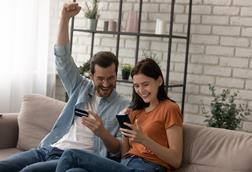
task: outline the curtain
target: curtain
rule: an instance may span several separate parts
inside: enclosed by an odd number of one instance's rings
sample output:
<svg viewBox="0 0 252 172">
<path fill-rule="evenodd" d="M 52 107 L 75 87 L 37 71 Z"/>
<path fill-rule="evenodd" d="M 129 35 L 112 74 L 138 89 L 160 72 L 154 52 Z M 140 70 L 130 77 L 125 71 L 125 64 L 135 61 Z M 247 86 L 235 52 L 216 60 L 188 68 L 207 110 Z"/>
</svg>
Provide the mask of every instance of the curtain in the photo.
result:
<svg viewBox="0 0 252 172">
<path fill-rule="evenodd" d="M 11 1 L 1 2 L 0 19 L 1 24 L 0 31 L 1 36 L 0 51 L 0 112 L 18 112 L 20 108 L 20 104 L 23 96 L 27 94 L 40 94 L 54 97 L 55 74 L 53 58 L 53 41 L 56 29 L 55 24 L 57 16 L 57 11 L 58 1 L 42 0 L 26 0 L 22 1 L 18 0 L 13 0 Z"/>
</svg>

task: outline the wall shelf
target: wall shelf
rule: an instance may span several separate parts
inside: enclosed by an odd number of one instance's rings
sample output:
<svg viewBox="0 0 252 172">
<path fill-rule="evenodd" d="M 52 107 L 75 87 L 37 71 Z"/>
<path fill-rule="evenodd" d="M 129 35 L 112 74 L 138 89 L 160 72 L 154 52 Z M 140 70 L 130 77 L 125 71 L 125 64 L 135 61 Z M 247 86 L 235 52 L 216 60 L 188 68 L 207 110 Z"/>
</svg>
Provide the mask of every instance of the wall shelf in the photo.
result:
<svg viewBox="0 0 252 172">
<path fill-rule="evenodd" d="M 166 38 L 170 38 L 171 36 L 166 34 L 160 34 L 146 33 L 130 32 L 117 32 L 105 31 L 101 31 L 97 30 L 95 31 L 84 29 L 73 29 L 73 31 L 80 32 L 87 32 L 95 34 L 103 34 L 116 35 L 121 34 L 119 35 L 134 36 L 140 36 L 149 37 Z M 185 39 L 188 37 L 184 36 L 177 35 L 173 35 L 172 34 L 172 38 L 181 39 Z"/>
<path fill-rule="evenodd" d="M 167 62 L 166 67 L 165 84 L 165 88 L 168 94 L 168 88 L 173 88 L 178 87 L 182 88 L 181 111 L 183 115 L 184 110 L 184 106 L 186 87 L 187 72 L 188 56 L 189 50 L 190 30 L 191 22 L 192 4 L 192 0 L 188 0 L 187 31 L 184 35 L 176 35 L 173 33 L 174 17 L 175 0 L 170 0 L 170 7 L 169 34 L 161 34 L 147 33 L 141 32 L 141 22 L 142 12 L 143 0 L 136 1 L 139 3 L 138 17 L 139 19 L 138 24 L 138 28 L 137 32 L 125 32 L 121 30 L 123 0 L 119 0 L 119 4 L 118 19 L 117 21 L 118 25 L 117 32 L 114 32 L 98 30 L 94 31 L 86 29 L 75 28 L 74 23 L 74 16 L 72 19 L 70 34 L 70 40 L 71 50 L 72 52 L 73 38 L 73 32 L 81 32 L 90 33 L 91 37 L 90 49 L 90 57 L 93 56 L 95 36 L 98 34 L 112 35 L 116 37 L 116 48 L 115 46 L 116 51 L 115 53 L 118 58 L 118 54 L 119 56 L 120 42 L 121 36 L 134 36 L 136 41 L 135 50 L 135 64 L 137 63 L 138 59 L 140 39 L 141 37 L 168 38 L 167 53 Z M 172 41 L 174 39 L 182 39 L 186 41 L 186 45 L 184 63 L 184 68 L 183 79 L 182 83 L 172 83 L 169 76 L 170 72 L 171 55 Z M 133 82 L 131 81 L 118 79 L 118 82 L 131 83 Z M 74 3 L 77 0 L 73 0 Z"/>
</svg>

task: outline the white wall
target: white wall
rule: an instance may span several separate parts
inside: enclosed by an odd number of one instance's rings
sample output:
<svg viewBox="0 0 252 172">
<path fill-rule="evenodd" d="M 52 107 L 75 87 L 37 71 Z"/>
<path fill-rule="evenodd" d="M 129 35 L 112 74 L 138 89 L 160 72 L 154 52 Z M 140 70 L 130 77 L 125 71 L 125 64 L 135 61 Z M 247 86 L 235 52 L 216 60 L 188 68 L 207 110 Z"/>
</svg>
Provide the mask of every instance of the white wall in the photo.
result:
<svg viewBox="0 0 252 172">
<path fill-rule="evenodd" d="M 190 52 L 189 59 L 187 87 L 185 110 L 185 121 L 200 124 L 206 119 L 202 116 L 200 106 L 202 100 L 207 107 L 212 99 L 209 97 L 208 84 L 215 85 L 217 89 L 228 88 L 239 90 L 239 103 L 248 104 L 250 109 L 252 109 L 252 0 L 193 0 L 193 10 L 191 32 Z M 164 0 L 144 0 L 142 19 L 142 32 L 149 32 L 154 33 L 155 27 L 155 21 L 157 17 L 162 18 L 167 24 L 169 21 L 170 1 Z M 167 46 L 167 39 L 153 38 L 145 38 L 141 38 L 139 56 L 142 56 L 143 51 L 156 53 L 162 63 L 160 63 L 162 69 L 165 75 L 166 68 Z M 181 40 L 174 40 L 172 48 L 172 58 L 170 79 L 175 82 L 182 81 L 183 73 L 185 45 L 185 41 Z M 73 56 L 77 64 L 80 65 L 89 58 L 90 44 L 90 36 L 85 33 L 75 33 L 73 52 Z M 175 34 L 185 34 L 187 27 L 188 0 L 176 0 L 175 13 L 175 21 L 174 30 Z M 134 37 L 126 36 L 121 36 L 119 57 L 120 63 L 134 63 L 135 45 L 136 42 Z M 118 12 L 118 0 L 107 0 L 102 3 L 101 15 L 99 20 L 98 29 L 103 30 L 103 21 L 111 19 L 117 20 Z M 109 35 L 98 35 L 95 41 L 95 52 L 102 50 L 109 50 L 115 52 L 116 37 Z M 138 10 L 137 0 L 125 0 L 123 8 L 124 13 L 123 18 L 122 28 L 125 29 L 126 22 L 128 11 L 133 10 Z M 177 89 L 169 90 L 169 96 L 180 103 L 181 97 L 181 89 Z M 85 28 L 85 20 L 83 12 L 76 17 L 76 27 Z M 119 84 L 117 89 L 125 95 L 129 96 L 131 88 L 124 84 Z M 252 115 L 243 123 L 242 129 L 248 131 L 252 131 Z M 58 87 L 57 98 L 64 99 L 60 83 L 58 83 Z M 77 1 L 83 6 L 83 1 Z M 128 91 L 123 91 L 125 87 Z"/>
</svg>

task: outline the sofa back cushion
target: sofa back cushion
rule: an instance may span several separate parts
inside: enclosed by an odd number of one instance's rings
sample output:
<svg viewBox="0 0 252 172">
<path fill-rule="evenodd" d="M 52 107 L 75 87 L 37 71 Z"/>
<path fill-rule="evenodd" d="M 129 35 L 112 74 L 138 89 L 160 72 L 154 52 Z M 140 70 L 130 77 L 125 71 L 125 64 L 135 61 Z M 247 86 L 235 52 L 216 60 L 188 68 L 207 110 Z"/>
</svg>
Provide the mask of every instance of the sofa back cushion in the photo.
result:
<svg viewBox="0 0 252 172">
<path fill-rule="evenodd" d="M 48 134 L 63 108 L 65 104 L 65 103 L 58 100 L 41 95 L 38 95 L 35 94 L 31 95 L 27 95 L 23 97 L 23 101 L 22 101 L 20 113 L 18 116 L 19 135 L 18 138 L 17 148 L 24 150 L 26 150 L 37 147 L 42 139 L 46 134 Z"/>
<path fill-rule="evenodd" d="M 221 171 L 227 171 L 252 172 L 252 133 L 241 132 L 237 131 L 233 131 L 224 129 L 214 128 L 199 126 L 188 124 L 184 124 L 184 146 L 183 161 L 184 169 L 188 169 L 179 171 L 188 171 L 198 172 L 202 171 L 206 172 Z"/>
</svg>

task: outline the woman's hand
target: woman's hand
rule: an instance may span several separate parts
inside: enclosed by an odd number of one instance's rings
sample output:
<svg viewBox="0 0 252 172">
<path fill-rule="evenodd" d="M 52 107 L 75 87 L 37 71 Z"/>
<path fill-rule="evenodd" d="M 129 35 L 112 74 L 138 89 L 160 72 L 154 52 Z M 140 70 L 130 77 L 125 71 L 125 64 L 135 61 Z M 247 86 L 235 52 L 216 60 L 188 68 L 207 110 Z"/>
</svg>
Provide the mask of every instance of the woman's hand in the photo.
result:
<svg viewBox="0 0 252 172">
<path fill-rule="evenodd" d="M 128 108 L 125 108 L 118 113 L 120 114 L 129 114 L 131 110 L 131 109 L 127 107 Z"/>
<path fill-rule="evenodd" d="M 125 137 L 129 137 L 128 138 L 130 142 L 135 142 L 139 143 L 144 144 L 144 143 L 148 138 L 143 132 L 141 128 L 141 126 L 139 126 L 137 119 L 136 122 L 136 126 L 133 125 L 128 123 L 124 123 L 124 124 L 132 129 L 133 130 L 128 129 L 120 128 L 120 130 Z"/>
</svg>

